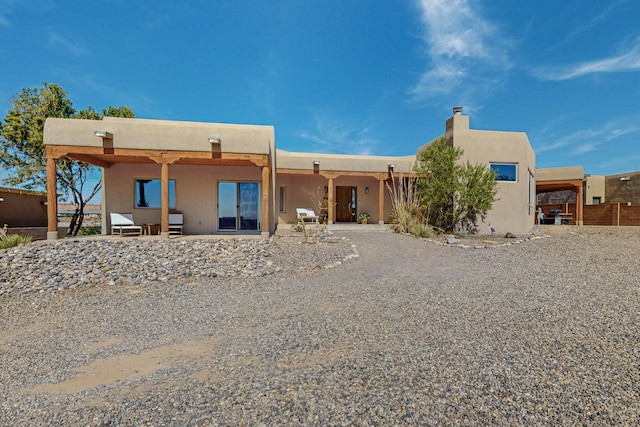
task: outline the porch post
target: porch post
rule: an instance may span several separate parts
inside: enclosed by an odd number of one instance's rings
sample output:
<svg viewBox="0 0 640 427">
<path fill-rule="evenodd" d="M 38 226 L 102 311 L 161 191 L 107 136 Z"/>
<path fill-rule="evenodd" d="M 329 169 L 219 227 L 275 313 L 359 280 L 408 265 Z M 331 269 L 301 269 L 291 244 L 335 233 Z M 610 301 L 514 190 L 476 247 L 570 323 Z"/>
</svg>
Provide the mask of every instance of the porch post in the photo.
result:
<svg viewBox="0 0 640 427">
<path fill-rule="evenodd" d="M 270 170 L 269 166 L 261 166 L 262 176 L 262 181 L 261 190 L 262 195 L 261 200 L 261 233 L 262 237 L 268 238 L 269 236 L 270 223 L 269 222 L 269 203 L 270 183 Z"/>
<path fill-rule="evenodd" d="M 378 224 L 384 224 L 384 191 L 385 181 L 383 180 L 379 180 L 379 185 L 378 206 Z"/>
<path fill-rule="evenodd" d="M 328 212 L 328 219 L 327 223 L 330 225 L 334 223 L 334 197 L 333 182 L 333 178 L 329 177 L 331 178 L 328 178 L 328 204 L 327 208 Z"/>
<path fill-rule="evenodd" d="M 576 225 L 581 226 L 583 225 L 583 186 L 579 184 L 576 199 Z"/>
<path fill-rule="evenodd" d="M 160 234 L 161 238 L 168 239 L 169 237 L 169 167 L 168 163 L 161 163 L 161 232 Z"/>
<path fill-rule="evenodd" d="M 57 176 L 56 159 L 49 156 L 46 160 L 47 184 L 46 182 L 47 194 L 47 211 L 48 223 L 47 240 L 57 240 L 58 238 L 57 198 Z"/>
</svg>

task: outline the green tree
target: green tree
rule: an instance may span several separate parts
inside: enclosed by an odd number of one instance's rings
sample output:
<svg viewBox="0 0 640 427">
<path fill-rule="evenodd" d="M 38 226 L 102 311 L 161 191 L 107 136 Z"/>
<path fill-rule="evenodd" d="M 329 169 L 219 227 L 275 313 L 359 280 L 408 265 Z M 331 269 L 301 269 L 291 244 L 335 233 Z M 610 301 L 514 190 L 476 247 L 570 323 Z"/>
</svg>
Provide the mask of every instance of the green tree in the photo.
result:
<svg viewBox="0 0 640 427">
<path fill-rule="evenodd" d="M 44 82 L 41 88 L 24 88 L 10 99 L 12 106 L 0 126 L 0 164 L 9 172 L 9 176 L 3 181 L 7 184 L 33 190 L 44 190 L 46 186 L 46 159 L 43 135 L 45 120 L 50 117 L 63 118 L 100 119 L 104 116 L 135 117 L 129 107 L 109 107 L 99 114 L 92 106 L 77 112 L 67 94 L 59 85 Z M 60 192 L 73 200 L 75 207 L 68 233 L 68 235 L 76 236 L 82 225 L 85 205 L 101 190 L 101 180 L 97 182 L 91 190 L 85 193 L 85 186 L 90 178 L 98 172 L 96 166 L 67 158 L 57 160 L 57 179 Z"/>
<path fill-rule="evenodd" d="M 473 165 L 468 162 L 460 164 L 459 160 L 463 153 L 462 149 L 449 145 L 444 137 L 428 145 L 421 154 L 415 170 L 418 175 L 416 184 L 421 206 L 428 224 L 448 232 L 463 230 L 471 232 L 477 231 L 478 220 L 486 218 L 486 213 L 491 209 L 497 192 L 497 186 L 495 172 L 485 165 Z"/>
</svg>

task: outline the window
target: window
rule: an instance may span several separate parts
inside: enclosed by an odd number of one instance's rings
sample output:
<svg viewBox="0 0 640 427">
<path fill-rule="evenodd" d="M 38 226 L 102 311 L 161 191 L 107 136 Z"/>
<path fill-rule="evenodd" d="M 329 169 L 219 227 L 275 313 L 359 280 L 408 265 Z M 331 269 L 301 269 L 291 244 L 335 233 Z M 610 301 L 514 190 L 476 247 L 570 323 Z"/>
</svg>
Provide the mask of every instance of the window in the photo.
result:
<svg viewBox="0 0 640 427">
<path fill-rule="evenodd" d="M 601 204 L 601 197 L 593 197 L 592 200 L 592 204 L 595 205 Z"/>
<path fill-rule="evenodd" d="M 491 163 L 490 166 L 492 170 L 496 171 L 497 178 L 495 180 L 500 181 L 517 182 L 517 165 L 515 164 L 495 163 Z"/>
<path fill-rule="evenodd" d="M 161 208 L 161 180 L 157 179 L 135 179 L 135 208 Z M 169 180 L 169 209 L 176 209 L 175 180 Z"/>
<path fill-rule="evenodd" d="M 286 194 L 285 189 L 286 191 L 286 187 L 282 186 L 280 187 L 279 188 L 279 211 L 282 212 L 286 212 L 286 197 L 285 199 Z"/>
</svg>

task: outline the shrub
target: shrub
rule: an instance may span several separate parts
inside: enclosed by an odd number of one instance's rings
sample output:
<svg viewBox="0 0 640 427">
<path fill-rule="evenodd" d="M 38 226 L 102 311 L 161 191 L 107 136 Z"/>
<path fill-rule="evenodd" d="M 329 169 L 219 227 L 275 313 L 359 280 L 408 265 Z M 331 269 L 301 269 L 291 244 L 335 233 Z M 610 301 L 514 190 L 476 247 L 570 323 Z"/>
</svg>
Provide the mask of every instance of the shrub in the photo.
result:
<svg viewBox="0 0 640 427">
<path fill-rule="evenodd" d="M 419 200 L 415 190 L 416 178 L 412 176 L 405 178 L 401 173 L 398 179 L 392 174 L 391 177 L 391 186 L 388 182 L 386 184 L 391 196 L 392 207 L 391 220 L 395 225 L 393 229 L 397 232 L 411 232 L 412 227 L 416 224 L 422 223 L 422 216 L 420 210 Z"/>
<path fill-rule="evenodd" d="M 427 238 L 431 237 L 434 233 L 434 231 L 432 227 L 423 223 L 414 223 L 411 227 L 409 231 L 409 233 L 418 237 L 423 238 Z"/>
<path fill-rule="evenodd" d="M 0 249 L 6 249 L 20 245 L 29 243 L 33 240 L 32 236 L 23 236 L 16 234 L 13 234 L 0 237 Z"/>
<path fill-rule="evenodd" d="M 79 236 L 88 235 L 97 235 L 101 234 L 101 226 L 97 225 L 93 225 L 89 226 L 85 226 L 80 229 L 78 233 Z"/>
<path fill-rule="evenodd" d="M 420 158 L 415 170 L 419 177 L 416 184 L 418 197 L 427 223 L 437 228 L 450 232 L 463 230 L 472 233 L 477 230 L 478 220 L 484 220 L 488 211 L 491 209 L 497 193 L 496 175 L 494 171 L 482 164 L 473 165 L 468 162 L 460 165 L 459 160 L 463 154 L 463 150 L 449 145 L 444 137 L 427 146 L 425 150 L 420 154 Z"/>
</svg>

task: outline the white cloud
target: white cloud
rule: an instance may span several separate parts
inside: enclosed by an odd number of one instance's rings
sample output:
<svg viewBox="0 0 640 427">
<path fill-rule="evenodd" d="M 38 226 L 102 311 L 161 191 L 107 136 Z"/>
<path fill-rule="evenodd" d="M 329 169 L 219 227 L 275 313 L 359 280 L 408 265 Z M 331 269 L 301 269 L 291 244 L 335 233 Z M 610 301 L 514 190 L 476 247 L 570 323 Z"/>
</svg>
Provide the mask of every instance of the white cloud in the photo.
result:
<svg viewBox="0 0 640 427">
<path fill-rule="evenodd" d="M 480 12 L 472 8 L 472 0 L 420 0 L 419 5 L 424 34 L 423 39 L 431 67 L 423 72 L 414 86 L 409 89 L 412 101 L 422 101 L 434 95 L 449 93 L 455 90 L 484 90 L 497 78 L 486 77 L 502 73 L 510 67 L 507 51 L 508 43 L 495 26 L 483 18 Z"/>
<path fill-rule="evenodd" d="M 632 47 L 626 52 L 619 55 L 608 58 L 598 60 L 579 63 L 556 69 L 538 70 L 535 75 L 542 80 L 553 80 L 557 81 L 577 78 L 582 76 L 596 73 L 629 72 L 640 71 L 640 39 L 638 39 Z"/>
<path fill-rule="evenodd" d="M 374 138 L 370 137 L 371 128 L 365 125 L 361 127 L 353 126 L 353 122 L 344 120 L 337 120 L 332 118 L 322 117 L 318 114 L 314 114 L 315 123 L 315 127 L 312 131 L 306 130 L 299 132 L 298 137 L 313 142 L 312 151 L 327 153 L 370 155 L 374 149 L 380 142 Z"/>
<path fill-rule="evenodd" d="M 554 142 L 544 143 L 534 148 L 537 153 L 541 153 L 561 150 L 562 152 L 573 155 L 582 155 L 596 150 L 604 144 L 632 133 L 640 132 L 640 126 L 635 124 L 629 124 L 621 126 L 621 122 L 617 121 L 611 121 L 597 128 L 583 129 L 575 131 L 565 135 L 547 135 L 535 138 L 540 139 L 552 140 Z M 636 123 L 633 120 L 624 123 Z"/>
<path fill-rule="evenodd" d="M 48 44 L 55 48 L 60 48 L 67 51 L 72 54 L 77 56 L 81 56 L 87 54 L 88 52 L 87 50 L 77 44 L 73 43 L 69 41 L 65 38 L 58 34 L 53 32 L 49 32 L 48 37 Z"/>
</svg>

